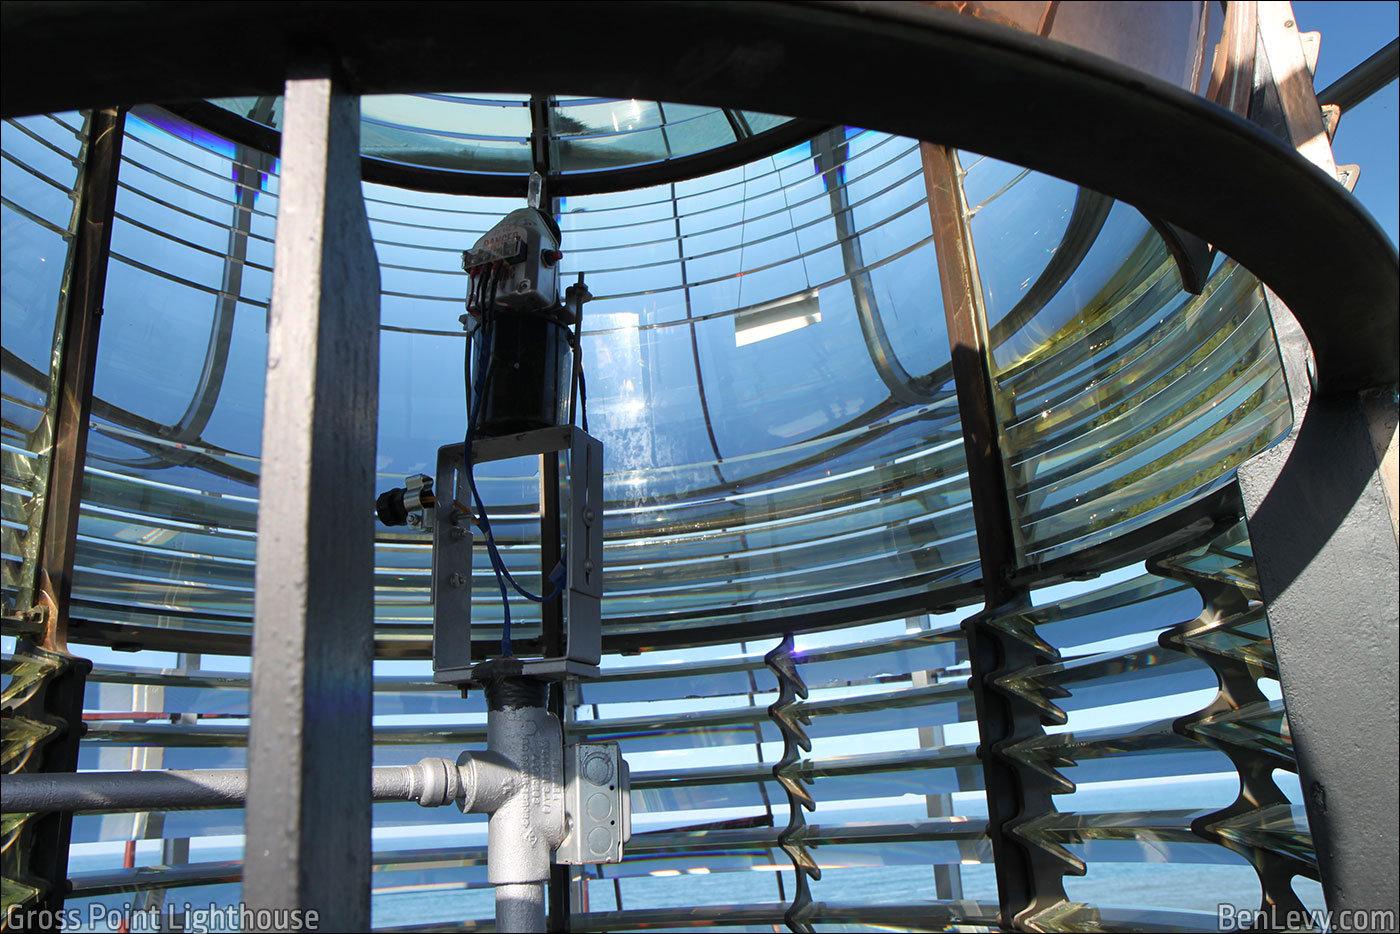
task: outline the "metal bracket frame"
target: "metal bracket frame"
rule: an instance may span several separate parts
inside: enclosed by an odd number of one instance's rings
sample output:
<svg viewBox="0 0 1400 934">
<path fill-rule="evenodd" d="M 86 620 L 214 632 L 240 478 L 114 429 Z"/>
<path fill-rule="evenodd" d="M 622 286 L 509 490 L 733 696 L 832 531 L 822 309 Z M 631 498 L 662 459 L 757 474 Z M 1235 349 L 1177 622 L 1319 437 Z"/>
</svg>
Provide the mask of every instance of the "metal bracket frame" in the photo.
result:
<svg viewBox="0 0 1400 934">
<path fill-rule="evenodd" d="M 471 462 L 476 464 L 534 455 L 541 458 L 543 479 L 552 473 L 543 469 L 546 458 L 567 454 L 567 522 L 561 521 L 567 545 L 560 654 L 522 661 L 522 676 L 559 681 L 571 677 L 597 677 L 601 651 L 603 444 L 577 427 L 563 426 L 474 441 Z M 439 683 L 464 684 L 472 681 L 471 628 L 472 519 L 455 505 L 470 501 L 465 472 L 464 443 L 440 447 L 436 467 L 437 514 L 433 530 L 432 592 L 434 680 Z M 558 485 L 542 481 L 540 503 L 542 515 L 564 518 Z"/>
</svg>

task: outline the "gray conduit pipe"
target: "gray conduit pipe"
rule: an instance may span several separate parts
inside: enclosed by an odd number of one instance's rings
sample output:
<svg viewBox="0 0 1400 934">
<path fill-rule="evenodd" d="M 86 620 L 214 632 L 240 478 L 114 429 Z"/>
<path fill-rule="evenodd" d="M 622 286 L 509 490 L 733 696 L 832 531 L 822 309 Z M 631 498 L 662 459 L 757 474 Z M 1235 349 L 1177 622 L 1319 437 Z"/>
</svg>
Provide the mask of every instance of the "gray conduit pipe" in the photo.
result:
<svg viewBox="0 0 1400 934">
<path fill-rule="evenodd" d="M 32 813 L 62 811 L 176 810 L 243 806 L 247 789 L 247 771 L 239 770 L 185 770 L 64 773 L 22 773 L 6 775 L 0 786 L 0 808 L 5 813 Z M 501 805 L 515 787 L 515 766 L 499 754 L 489 752 L 466 753 L 456 762 L 439 758 L 425 758 L 413 766 L 375 767 L 372 771 L 372 795 L 374 801 L 416 801 L 425 808 L 456 803 L 466 812 L 492 813 Z"/>
<path fill-rule="evenodd" d="M 371 782 L 373 801 L 416 801 L 425 808 L 455 803 L 464 812 L 489 813 L 487 870 L 496 895 L 497 931 L 543 932 L 545 928 L 545 885 L 549 877 L 551 854 L 565 838 L 562 729 L 558 719 L 546 710 L 547 684 L 521 675 L 521 663 L 513 657 L 479 664 L 474 676 L 484 683 L 488 710 L 488 751 L 463 753 L 456 761 L 429 757 L 412 766 L 373 768 Z M 247 794 L 247 770 L 168 770 L 72 773 L 21 773 L 6 776 L 0 786 L 0 811 L 9 812 L 172 810 L 242 806 Z"/>
<path fill-rule="evenodd" d="M 487 706 L 487 749 L 519 765 L 517 790 L 492 812 L 488 832 L 488 879 L 495 888 L 497 931 L 544 932 L 546 923 L 545 887 L 550 875 L 551 853 L 565 837 L 562 729 L 558 719 L 546 710 L 547 684 L 521 675 L 521 663 L 513 657 L 481 662 L 473 671 L 473 678 L 483 685 Z"/>
</svg>

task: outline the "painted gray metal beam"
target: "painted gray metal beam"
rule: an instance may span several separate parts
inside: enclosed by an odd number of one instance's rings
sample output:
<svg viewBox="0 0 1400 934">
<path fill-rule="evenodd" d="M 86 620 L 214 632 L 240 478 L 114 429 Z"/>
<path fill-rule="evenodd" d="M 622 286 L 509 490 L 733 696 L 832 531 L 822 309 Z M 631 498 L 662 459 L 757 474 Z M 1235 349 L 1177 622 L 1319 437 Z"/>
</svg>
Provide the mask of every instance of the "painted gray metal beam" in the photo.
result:
<svg viewBox="0 0 1400 934">
<path fill-rule="evenodd" d="M 560 503 L 560 455 L 556 453 L 540 455 L 539 461 L 541 469 L 540 492 L 541 593 L 548 589 L 549 576 L 562 558 Z M 555 934 L 566 934 L 571 926 L 570 865 L 557 864 L 551 866 L 547 890 L 547 923 L 542 927 Z M 565 602 L 562 598 L 546 601 L 541 605 L 541 628 L 544 657 L 564 657 L 567 649 L 563 611 Z M 562 724 L 566 722 L 568 714 L 565 699 L 565 682 L 555 682 L 549 686 L 547 709 Z M 498 889 L 498 925 L 501 920 L 503 895 Z M 509 899 L 511 905 L 519 905 L 519 899 Z M 575 347 L 575 357 L 581 353 L 581 348 Z"/>
<path fill-rule="evenodd" d="M 49 812 L 189 809 L 242 806 L 246 795 L 247 771 L 240 769 L 225 770 L 170 770 L 23 775 L 7 777 L 0 790 L 0 799 L 6 812 Z"/>
<path fill-rule="evenodd" d="M 286 80 L 281 182 L 268 346 L 258 525 L 244 898 L 251 908 L 316 909 L 326 930 L 365 930 L 369 928 L 371 715 L 373 640 L 373 515 L 378 379 L 379 273 L 362 197 L 359 170 L 359 104 L 323 62 L 298 65 Z"/>
<path fill-rule="evenodd" d="M 1362 401 L 1356 393 L 1314 395 L 1303 403 L 1307 410 L 1286 440 L 1238 468 L 1238 478 L 1264 599 L 1324 893 L 1330 910 L 1400 909 L 1397 881 L 1397 734 L 1397 633 L 1400 629 L 1397 548 Z"/>
<path fill-rule="evenodd" d="M 496 930 L 501 931 L 528 932 L 543 932 L 546 926 L 545 887 L 543 883 L 505 884 L 495 886 Z"/>
</svg>

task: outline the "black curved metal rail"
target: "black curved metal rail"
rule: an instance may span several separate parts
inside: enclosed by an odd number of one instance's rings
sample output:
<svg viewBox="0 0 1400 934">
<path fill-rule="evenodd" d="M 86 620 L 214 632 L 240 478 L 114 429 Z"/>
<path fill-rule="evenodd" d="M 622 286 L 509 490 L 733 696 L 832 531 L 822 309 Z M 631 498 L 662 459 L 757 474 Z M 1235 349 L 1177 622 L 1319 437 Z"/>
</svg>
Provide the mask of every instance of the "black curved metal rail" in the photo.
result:
<svg viewBox="0 0 1400 934">
<path fill-rule="evenodd" d="M 484 43 L 463 56 L 462 35 L 514 32 L 520 15 L 513 7 L 405 2 L 362 2 L 350 16 L 342 4 L 280 3 L 277 17 L 249 19 L 244 5 L 228 2 L 175 5 L 139 1 L 119 5 L 10 2 L 0 14 L 4 116 L 117 104 L 279 93 L 291 62 L 309 47 L 332 57 L 354 91 L 366 94 L 508 84 L 504 91 L 590 93 L 749 109 L 877 129 L 984 153 L 1084 185 L 1179 226 L 1240 261 L 1278 293 L 1302 323 L 1316 354 L 1320 392 L 1393 384 L 1400 375 L 1400 274 L 1395 251 L 1372 217 L 1336 183 L 1265 130 L 1193 94 L 1115 62 L 1044 39 L 918 4 L 735 2 L 541 4 L 533 11 L 529 43 Z M 833 62 L 880 60 L 880 69 L 837 68 Z M 229 58 L 228 49 L 257 48 L 259 55 Z"/>
</svg>

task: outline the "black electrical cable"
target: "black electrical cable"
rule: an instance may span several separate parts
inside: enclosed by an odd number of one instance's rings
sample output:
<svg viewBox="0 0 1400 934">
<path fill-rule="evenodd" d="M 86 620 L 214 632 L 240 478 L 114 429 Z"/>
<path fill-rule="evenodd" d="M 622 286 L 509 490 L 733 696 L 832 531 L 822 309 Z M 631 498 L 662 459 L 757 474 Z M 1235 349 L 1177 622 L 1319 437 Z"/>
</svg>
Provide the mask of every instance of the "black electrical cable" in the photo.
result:
<svg viewBox="0 0 1400 934">
<path fill-rule="evenodd" d="M 465 473 L 469 489 L 478 511 L 478 523 L 486 539 L 488 553 L 497 581 L 503 606 L 502 641 L 502 654 L 508 657 L 513 655 L 509 601 L 505 583 L 497 563 L 498 559 L 489 522 L 474 481 L 472 447 L 480 414 L 480 401 L 483 397 L 494 349 L 491 345 L 493 336 L 490 311 L 484 300 L 488 290 L 486 280 L 493 272 L 493 268 L 483 272 L 476 287 L 478 311 L 481 319 L 482 363 L 475 374 L 474 385 L 469 388 L 467 429 L 464 441 Z M 472 353 L 470 340 L 466 352 Z"/>
<path fill-rule="evenodd" d="M 586 381 L 583 368 L 580 366 L 578 375 L 579 379 L 579 408 L 581 419 L 581 425 L 582 431 L 586 434 L 588 431 L 587 408 L 586 403 Z"/>
<path fill-rule="evenodd" d="M 549 577 L 554 589 L 547 595 L 535 595 L 519 584 L 506 566 L 499 553 L 485 505 L 475 483 L 471 451 L 478 425 L 482 400 L 495 361 L 494 342 L 495 305 L 498 283 L 499 263 L 495 263 L 483 277 L 478 297 L 482 320 L 482 345 L 484 362 L 476 379 L 469 401 L 468 428 L 465 439 L 467 483 L 478 513 L 478 523 L 483 533 L 488 553 L 501 595 L 503 607 L 502 640 L 502 654 L 507 657 L 512 656 L 511 621 L 507 583 L 519 594 L 532 602 L 543 603 L 557 598 L 562 594 L 564 563 L 562 559 Z"/>
<path fill-rule="evenodd" d="M 564 566 L 562 560 L 549 577 L 556 587 L 547 595 L 542 596 L 532 593 L 519 584 L 509 570 L 496 547 L 493 535 L 488 537 L 488 545 L 493 561 L 499 572 L 516 592 L 531 602 L 542 603 L 557 598 L 562 592 L 562 582 L 558 579 L 559 573 Z M 495 307 L 498 282 L 497 273 L 501 264 L 497 263 L 493 269 L 488 304 L 494 325 L 496 311 Z M 495 362 L 494 346 L 486 369 L 488 376 Z M 479 510 L 484 514 L 486 509 L 477 496 Z M 489 386 L 489 377 L 486 381 Z"/>
</svg>

